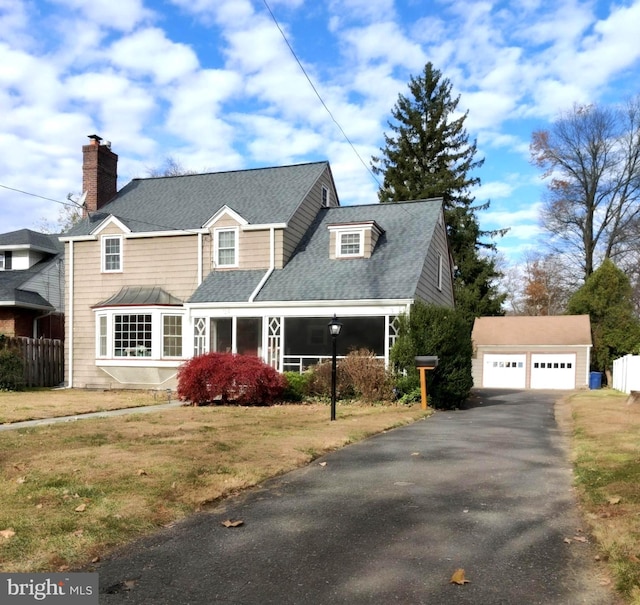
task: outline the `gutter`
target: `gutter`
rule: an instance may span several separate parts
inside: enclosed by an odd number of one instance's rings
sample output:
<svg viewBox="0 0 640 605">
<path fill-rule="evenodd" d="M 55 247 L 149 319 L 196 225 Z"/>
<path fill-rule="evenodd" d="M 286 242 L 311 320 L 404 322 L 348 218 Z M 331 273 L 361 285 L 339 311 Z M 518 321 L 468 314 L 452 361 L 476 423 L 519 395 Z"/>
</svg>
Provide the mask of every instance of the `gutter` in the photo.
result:
<svg viewBox="0 0 640 605">
<path fill-rule="evenodd" d="M 267 271 L 258 284 L 250 296 L 248 300 L 249 303 L 253 303 L 255 299 L 275 269 L 275 227 L 271 225 L 270 230 L 270 263 L 269 267 Z"/>
</svg>

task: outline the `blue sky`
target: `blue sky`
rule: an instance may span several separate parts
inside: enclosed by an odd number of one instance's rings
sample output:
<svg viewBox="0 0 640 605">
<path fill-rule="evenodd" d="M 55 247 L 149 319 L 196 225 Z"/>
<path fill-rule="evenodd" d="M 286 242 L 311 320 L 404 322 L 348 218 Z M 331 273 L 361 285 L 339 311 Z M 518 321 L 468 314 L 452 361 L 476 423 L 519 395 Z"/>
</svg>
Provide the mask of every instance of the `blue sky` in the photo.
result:
<svg viewBox="0 0 640 605">
<path fill-rule="evenodd" d="M 474 192 L 478 202 L 491 201 L 490 209 L 479 214 L 483 229 L 511 228 L 498 245 L 507 260 L 516 262 L 524 250 L 539 245 L 538 210 L 545 189 L 539 173 L 528 161 L 531 131 L 547 127 L 559 113 L 577 103 L 618 103 L 640 92 L 640 0 L 609 2 L 569 0 L 472 1 L 368 0 L 266 0 L 279 24 L 329 110 L 355 148 L 355 152 L 319 100 L 287 46 L 263 0 L 0 0 L 0 233 L 57 220 L 60 204 L 13 191 L 8 187 L 64 202 L 68 193 L 81 194 L 81 148 L 93 132 L 112 142 L 112 149 L 119 154 L 119 187 L 161 165 L 169 155 L 192 171 L 216 171 L 329 159 L 342 204 L 375 203 L 378 185 L 366 167 L 382 145 L 390 113 L 399 93 L 405 94 L 410 75 L 419 75 L 428 60 L 452 82 L 455 93 L 461 95 L 459 109 L 469 112 L 466 125 L 486 163 L 478 173 L 483 185 Z"/>
</svg>

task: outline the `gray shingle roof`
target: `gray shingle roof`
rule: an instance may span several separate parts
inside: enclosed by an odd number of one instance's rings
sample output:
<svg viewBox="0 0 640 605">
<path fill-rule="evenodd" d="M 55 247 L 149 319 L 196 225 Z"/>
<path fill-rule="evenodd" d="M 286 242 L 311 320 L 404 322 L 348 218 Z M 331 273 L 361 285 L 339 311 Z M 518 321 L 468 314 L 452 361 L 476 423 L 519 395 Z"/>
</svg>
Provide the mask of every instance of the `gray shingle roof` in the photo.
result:
<svg viewBox="0 0 640 605">
<path fill-rule="evenodd" d="M 58 235 L 46 234 L 26 229 L 14 231 L 8 233 L 0 234 L 0 249 L 23 248 L 26 246 L 32 249 L 53 254 L 57 254 L 63 251 L 63 247 L 58 240 Z"/>
<path fill-rule="evenodd" d="M 379 204 L 325 209 L 321 211 L 289 263 L 281 270 L 275 271 L 257 297 L 255 301 L 335 300 L 398 299 L 413 298 L 441 209 L 441 199 L 418 202 Z M 330 259 L 329 224 L 373 220 L 385 231 L 379 238 L 373 254 L 370 259 Z"/>
<path fill-rule="evenodd" d="M 33 268 L 29 270 L 22 270 L 0 271 L 0 305 L 19 306 L 30 306 L 41 307 L 45 310 L 54 307 L 40 295 L 35 292 L 21 289 L 22 285 L 34 276 L 34 274 L 42 268 L 44 264 L 40 263 L 36 267 L 37 271 Z"/>
<path fill-rule="evenodd" d="M 289 221 L 298 206 L 320 176 L 328 167 L 327 161 L 288 166 L 170 177 L 135 179 L 125 186 L 112 201 L 107 204 L 89 220 L 85 219 L 65 234 L 69 236 L 86 235 L 110 214 L 116 216 L 134 232 L 146 232 L 200 228 L 223 206 L 228 206 L 252 224 L 280 223 Z"/>
<path fill-rule="evenodd" d="M 214 271 L 210 273 L 188 301 L 191 303 L 214 302 L 230 302 L 247 301 L 255 289 L 266 272 L 265 270 L 225 270 L 223 271 Z"/>
<path fill-rule="evenodd" d="M 274 271 L 256 297 L 255 302 L 285 301 L 409 299 L 414 297 L 435 227 L 441 212 L 441 199 L 425 201 L 330 208 L 321 210 L 289 262 L 283 269 Z M 328 224 L 373 221 L 383 229 L 371 258 L 341 259 L 330 259 L 330 234 Z M 246 302 L 266 271 L 213 271 L 188 302 Z"/>
</svg>

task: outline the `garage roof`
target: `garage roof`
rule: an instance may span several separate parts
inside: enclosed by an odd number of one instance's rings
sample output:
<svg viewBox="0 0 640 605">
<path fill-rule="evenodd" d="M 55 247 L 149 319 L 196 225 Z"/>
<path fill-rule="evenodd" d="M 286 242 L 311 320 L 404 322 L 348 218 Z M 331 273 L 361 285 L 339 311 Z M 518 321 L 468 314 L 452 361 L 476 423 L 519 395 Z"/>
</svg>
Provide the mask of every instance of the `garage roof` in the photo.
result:
<svg viewBox="0 0 640 605">
<path fill-rule="evenodd" d="M 562 316 L 521 316 L 487 317 L 475 318 L 472 337 L 475 346 L 500 345 L 563 345 L 567 346 L 584 345 L 592 345 L 589 315 L 564 315 Z"/>
</svg>

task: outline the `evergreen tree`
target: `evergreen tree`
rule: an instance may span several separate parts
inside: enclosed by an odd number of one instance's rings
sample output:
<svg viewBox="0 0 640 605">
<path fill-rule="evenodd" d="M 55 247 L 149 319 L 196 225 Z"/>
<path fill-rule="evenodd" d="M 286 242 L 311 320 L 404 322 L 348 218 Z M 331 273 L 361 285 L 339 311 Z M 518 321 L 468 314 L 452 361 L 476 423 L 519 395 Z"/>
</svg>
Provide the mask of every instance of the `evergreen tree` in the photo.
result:
<svg viewBox="0 0 640 605">
<path fill-rule="evenodd" d="M 488 204 L 475 205 L 469 189 L 480 184 L 480 178 L 471 175 L 472 171 L 482 166 L 484 160 L 475 158 L 477 150 L 476 142 L 470 143 L 464 124 L 467 113 L 453 119 L 460 99 L 451 97 L 452 85 L 448 79 L 442 79 L 441 72 L 427 63 L 421 76 L 410 78 L 409 87 L 410 97 L 400 94 L 391 114 L 393 121 L 388 123 L 393 135 L 384 134 L 385 144 L 381 156 L 372 158 L 372 171 L 385 177 L 378 193 L 379 201 L 383 203 L 442 197 L 448 234 L 455 266 L 454 283 L 457 306 L 465 315 L 470 324 L 477 315 L 502 315 L 501 306 L 505 297 L 498 292 L 495 281 L 499 276 L 493 255 L 495 244 L 482 242 L 484 237 L 498 235 L 502 232 L 484 232 L 480 230 L 475 212 L 488 208 Z"/>
<path fill-rule="evenodd" d="M 415 355 L 434 355 L 438 357 L 438 367 L 428 373 L 428 384 L 427 388 L 429 405 L 439 409 L 452 409 L 460 407 L 467 399 L 473 384 L 471 368 L 473 348 L 468 323 L 460 311 L 428 304 L 418 301 L 411 306 L 410 314 L 401 316 L 398 337 L 390 353 L 392 363 L 396 371 L 404 373 L 404 378 L 398 382 L 401 390 L 408 393 L 420 386 L 418 372 L 415 367 Z"/>
<path fill-rule="evenodd" d="M 613 360 L 627 354 L 637 352 L 640 345 L 640 323 L 634 313 L 632 290 L 629 278 L 608 258 L 602 264 L 571 297 L 567 306 L 567 314 L 586 314 L 590 315 L 593 343 L 591 359 L 592 369 L 604 372 L 610 385 Z"/>
</svg>

